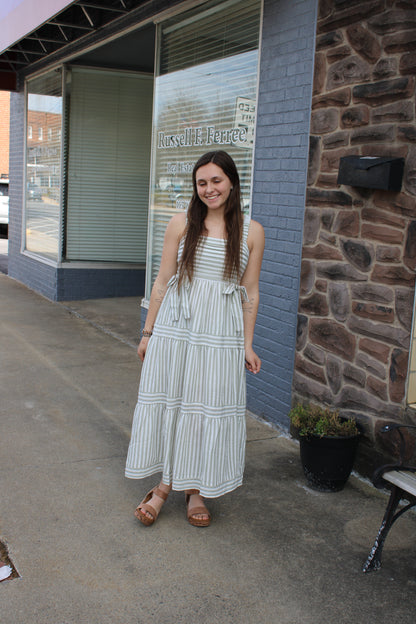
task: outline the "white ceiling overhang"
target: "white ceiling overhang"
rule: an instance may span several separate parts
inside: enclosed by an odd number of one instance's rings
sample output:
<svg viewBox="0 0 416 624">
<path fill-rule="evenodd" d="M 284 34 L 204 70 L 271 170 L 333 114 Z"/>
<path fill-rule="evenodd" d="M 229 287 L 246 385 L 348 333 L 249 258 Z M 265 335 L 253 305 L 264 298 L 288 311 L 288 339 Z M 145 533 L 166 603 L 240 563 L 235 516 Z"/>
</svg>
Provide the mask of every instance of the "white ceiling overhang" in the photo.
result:
<svg viewBox="0 0 416 624">
<path fill-rule="evenodd" d="M 114 21 L 127 16 L 139 7 L 146 4 L 146 0 L 74 0 L 70 2 L 66 0 L 2 0 L 0 8 L 0 89 L 15 90 L 18 73 L 37 65 L 47 57 L 56 53 Z"/>
<path fill-rule="evenodd" d="M 35 30 L 42 24 L 50 20 L 68 6 L 73 4 L 74 0 L 38 0 L 35 2 L 32 0 L 3 0 L 0 7 L 0 54 Z"/>
</svg>

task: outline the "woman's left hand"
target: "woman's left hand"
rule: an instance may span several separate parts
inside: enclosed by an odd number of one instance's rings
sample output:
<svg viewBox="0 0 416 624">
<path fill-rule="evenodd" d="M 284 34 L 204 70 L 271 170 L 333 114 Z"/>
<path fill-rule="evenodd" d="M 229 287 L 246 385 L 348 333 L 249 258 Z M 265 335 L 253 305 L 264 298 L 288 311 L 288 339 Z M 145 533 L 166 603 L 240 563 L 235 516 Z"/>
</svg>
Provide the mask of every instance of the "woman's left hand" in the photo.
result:
<svg viewBox="0 0 416 624">
<path fill-rule="evenodd" d="M 252 348 L 245 350 L 245 363 L 246 369 L 255 374 L 259 372 L 261 368 L 261 359 L 257 355 Z"/>
</svg>

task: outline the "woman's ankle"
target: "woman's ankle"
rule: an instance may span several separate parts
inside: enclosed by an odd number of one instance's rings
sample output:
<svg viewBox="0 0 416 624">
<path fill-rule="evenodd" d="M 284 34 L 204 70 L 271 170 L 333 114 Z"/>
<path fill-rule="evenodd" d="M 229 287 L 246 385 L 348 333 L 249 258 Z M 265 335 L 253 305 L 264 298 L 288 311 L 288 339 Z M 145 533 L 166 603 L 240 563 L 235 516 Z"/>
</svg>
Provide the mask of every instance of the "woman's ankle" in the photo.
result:
<svg viewBox="0 0 416 624">
<path fill-rule="evenodd" d="M 160 481 L 158 488 L 162 490 L 164 493 L 168 494 L 170 493 L 172 489 L 172 485 L 166 485 L 165 483 L 161 482 Z"/>
</svg>

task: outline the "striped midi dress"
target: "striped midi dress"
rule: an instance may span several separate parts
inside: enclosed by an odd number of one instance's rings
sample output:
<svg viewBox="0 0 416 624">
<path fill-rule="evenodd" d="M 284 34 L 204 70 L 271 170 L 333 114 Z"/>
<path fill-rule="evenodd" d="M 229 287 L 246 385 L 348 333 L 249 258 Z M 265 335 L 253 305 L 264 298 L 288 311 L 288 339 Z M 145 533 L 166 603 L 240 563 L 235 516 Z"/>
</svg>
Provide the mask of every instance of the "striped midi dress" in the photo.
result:
<svg viewBox="0 0 416 624">
<path fill-rule="evenodd" d="M 225 240 L 205 236 L 195 257 L 193 280 L 178 287 L 177 274 L 171 278 L 156 319 L 142 368 L 138 399 L 134 414 L 125 472 L 126 477 L 137 479 L 161 472 L 163 483 L 172 484 L 173 490 L 199 489 L 202 496 L 210 498 L 222 495 L 241 485 L 243 478 L 246 436 L 245 410 L 246 398 L 244 340 L 242 303 L 247 297 L 244 287 L 233 281 L 224 281 L 223 275 L 226 245 Z M 247 234 L 250 220 L 246 216 L 241 249 L 241 267 L 243 273 L 248 261 Z M 178 259 L 183 249 L 183 240 L 178 249 Z"/>
</svg>

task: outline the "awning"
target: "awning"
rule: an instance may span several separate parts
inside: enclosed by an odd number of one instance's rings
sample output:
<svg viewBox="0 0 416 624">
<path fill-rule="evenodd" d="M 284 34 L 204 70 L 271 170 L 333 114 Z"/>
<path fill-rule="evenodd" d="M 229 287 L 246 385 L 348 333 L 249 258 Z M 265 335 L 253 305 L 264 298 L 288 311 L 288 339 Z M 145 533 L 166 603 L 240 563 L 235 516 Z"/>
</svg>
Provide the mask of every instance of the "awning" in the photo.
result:
<svg viewBox="0 0 416 624">
<path fill-rule="evenodd" d="M 0 53 L 2 53 L 14 44 L 18 42 L 31 32 L 73 3 L 74 0 L 38 0 L 35 2 L 32 0 L 3 0 L 0 10 Z"/>
<path fill-rule="evenodd" d="M 16 90 L 18 72 L 38 62 L 115 20 L 144 4 L 144 0 L 77 0 L 70 2 L 66 0 L 2 0 L 0 11 L 0 90 Z"/>
</svg>

